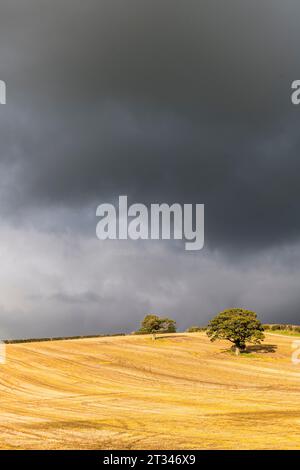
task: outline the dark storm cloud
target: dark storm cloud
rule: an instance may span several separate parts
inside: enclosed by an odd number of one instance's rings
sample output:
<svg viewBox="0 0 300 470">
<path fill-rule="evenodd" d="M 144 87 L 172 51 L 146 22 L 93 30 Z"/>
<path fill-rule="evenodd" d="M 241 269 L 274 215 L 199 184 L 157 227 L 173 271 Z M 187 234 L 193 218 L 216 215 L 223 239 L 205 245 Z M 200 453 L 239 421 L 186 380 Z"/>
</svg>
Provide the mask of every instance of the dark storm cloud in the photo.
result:
<svg viewBox="0 0 300 470">
<path fill-rule="evenodd" d="M 124 192 L 139 201 L 165 200 L 204 202 L 207 206 L 207 241 L 214 246 L 230 245 L 263 246 L 299 236 L 300 224 L 294 217 L 300 194 L 297 178 L 299 171 L 299 142 L 296 124 L 299 112 L 290 105 L 290 82 L 300 74 L 298 55 L 300 8 L 297 2 L 259 1 L 244 2 L 194 1 L 87 1 L 41 2 L 26 0 L 1 2 L 0 69 L 8 83 L 10 112 L 1 117 L 1 140 L 14 149 L 12 156 L 4 150 L 1 157 L 13 165 L 14 177 L 10 198 L 6 197 L 5 208 L 11 211 L 9 201 L 14 208 L 41 205 L 90 205 L 93 211 L 96 203 Z"/>
<path fill-rule="evenodd" d="M 237 112 L 246 117 L 245 113 L 258 110 L 271 114 L 287 101 L 282 91 L 289 82 L 291 72 L 298 73 L 299 5 L 294 1 L 281 2 L 275 0 L 244 2 L 230 0 L 224 3 L 214 0 L 175 1 L 107 0 L 82 2 L 74 0 L 57 1 L 7 0 L 1 3 L 1 45 L 3 53 L 2 70 L 12 78 L 15 72 L 21 72 L 22 92 L 31 89 L 33 101 L 51 99 L 57 105 L 86 103 L 88 98 L 95 103 L 99 98 L 119 100 L 141 101 L 154 107 L 176 111 L 193 110 L 197 115 L 208 108 L 214 113 L 216 109 L 228 116 Z M 14 83 L 20 83 L 15 75 Z M 5 52 L 9 52 L 9 61 Z"/>
<path fill-rule="evenodd" d="M 299 109 L 290 103 L 291 81 L 300 78 L 299 41 L 300 6 L 297 0 L 226 0 L 151 0 L 2 0 L 0 6 L 0 78 L 7 82 L 7 105 L 0 108 L 0 241 L 2 301 L 0 308 L 2 326 L 12 336 L 75 334 L 134 329 L 143 314 L 154 311 L 176 317 L 180 327 L 206 322 L 217 310 L 237 305 L 256 309 L 268 321 L 277 320 L 296 321 L 298 313 L 299 249 L 300 220 L 297 215 L 300 196 L 299 176 L 300 166 Z M 206 249 L 192 256 L 164 243 L 158 249 L 138 244 L 102 245 L 95 238 L 95 208 L 102 202 L 116 201 L 118 194 L 127 194 L 132 202 L 196 202 L 206 204 Z"/>
</svg>

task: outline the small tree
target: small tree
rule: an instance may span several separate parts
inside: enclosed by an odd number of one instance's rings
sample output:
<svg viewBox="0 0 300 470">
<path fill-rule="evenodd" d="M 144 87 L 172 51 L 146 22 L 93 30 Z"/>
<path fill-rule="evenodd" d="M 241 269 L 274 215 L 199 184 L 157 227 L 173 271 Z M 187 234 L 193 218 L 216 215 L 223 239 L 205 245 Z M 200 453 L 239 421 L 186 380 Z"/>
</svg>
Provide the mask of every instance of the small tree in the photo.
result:
<svg viewBox="0 0 300 470">
<path fill-rule="evenodd" d="M 174 320 L 167 318 L 161 318 L 154 314 L 146 315 L 141 324 L 141 328 L 137 333 L 152 334 L 152 339 L 155 340 L 157 333 L 176 333 L 176 323 Z"/>
<path fill-rule="evenodd" d="M 219 313 L 214 319 L 209 322 L 207 332 L 208 337 L 213 341 L 220 339 L 224 339 L 230 341 L 235 349 L 237 355 L 246 350 L 246 342 L 257 344 L 260 344 L 264 337 L 263 333 L 264 329 L 262 324 L 257 318 L 257 313 L 239 308 L 232 308 Z"/>
</svg>

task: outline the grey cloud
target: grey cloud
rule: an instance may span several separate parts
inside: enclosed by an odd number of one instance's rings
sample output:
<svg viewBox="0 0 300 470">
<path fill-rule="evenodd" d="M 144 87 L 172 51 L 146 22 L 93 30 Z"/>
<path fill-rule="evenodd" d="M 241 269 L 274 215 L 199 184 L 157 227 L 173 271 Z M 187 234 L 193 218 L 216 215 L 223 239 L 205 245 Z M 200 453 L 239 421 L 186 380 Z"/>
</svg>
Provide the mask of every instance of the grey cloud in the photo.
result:
<svg viewBox="0 0 300 470">
<path fill-rule="evenodd" d="M 93 210 L 98 201 L 126 193 L 136 199 L 150 201 L 154 199 L 195 201 L 207 203 L 207 239 L 214 247 L 243 245 L 243 249 L 277 243 L 299 236 L 299 226 L 293 215 L 299 196 L 297 179 L 299 143 L 294 123 L 297 118 L 297 110 L 290 105 L 290 82 L 299 74 L 298 48 L 300 7 L 294 2 L 265 1 L 240 3 L 232 0 L 223 5 L 216 1 L 160 2 L 127 1 L 45 2 L 16 1 L 3 3 L 1 16 L 0 51 L 1 71 L 8 76 L 9 104 L 1 118 L 2 157 L 14 178 L 6 192 L 4 211 L 12 213 L 38 205 L 89 206 Z M 278 212 L 284 213 L 282 222 L 278 224 Z"/>
<path fill-rule="evenodd" d="M 298 211 L 300 192 L 298 181 L 300 144 L 298 134 L 299 109 L 290 104 L 290 83 L 300 77 L 299 44 L 300 5 L 294 0 L 201 1 L 141 0 L 52 0 L 2 0 L 0 8 L 0 78 L 7 81 L 8 104 L 0 109 L 0 234 L 5 239 L 8 229 L 14 233 L 6 249 L 15 252 L 17 243 L 24 242 L 26 262 L 16 273 L 7 262 L 9 286 L 16 285 L 16 304 L 9 304 L 14 292 L 9 287 L 3 305 L 4 322 L 19 335 L 18 323 L 28 334 L 62 329 L 65 333 L 122 327 L 131 331 L 142 314 L 152 309 L 175 315 L 181 326 L 198 321 L 198 311 L 203 321 L 215 310 L 235 304 L 251 304 L 269 320 L 284 311 L 287 319 L 297 318 L 298 293 L 294 283 L 300 278 L 298 270 L 290 271 L 296 262 L 300 230 Z M 64 281 L 59 271 L 62 243 L 69 257 L 77 259 L 77 237 L 83 237 L 86 248 L 95 238 L 95 210 L 98 203 L 114 201 L 119 194 L 128 194 L 131 202 L 197 202 L 206 204 L 206 248 L 192 257 L 173 246 L 161 245 L 161 262 L 155 253 L 138 244 L 129 262 L 125 249 L 119 259 L 111 245 L 93 255 L 102 264 L 104 255 L 107 277 L 99 276 L 99 287 L 92 277 L 101 275 L 92 269 L 77 273 L 75 288 L 70 289 L 66 280 L 73 277 L 73 264 L 63 263 Z M 31 319 L 44 312 L 46 322 L 23 324 L 23 310 Z M 82 248 L 79 265 L 84 266 L 93 258 Z M 34 247 L 40 236 L 50 257 L 43 259 L 43 248 Z M 36 266 L 28 278 L 28 266 L 30 257 L 35 260 Z M 102 291 L 108 282 L 117 283 L 117 290 Z M 285 252 L 289 247 L 296 247 L 292 258 Z M 251 266 L 248 274 L 240 263 Z M 220 254 L 219 264 L 214 260 L 215 252 Z M 275 258 L 271 263 L 267 260 L 269 252 Z M 254 268 L 252 259 L 261 260 Z M 275 277 L 274 269 L 281 273 L 281 277 Z M 276 257 L 282 249 L 286 256 Z M 48 247 L 47 236 L 53 239 Z"/>
<path fill-rule="evenodd" d="M 237 305 L 254 309 L 265 322 L 278 321 L 297 322 L 299 299 L 299 244 L 287 246 L 279 252 L 274 248 L 247 260 L 228 261 L 221 253 L 203 253 L 200 260 L 193 256 L 186 257 L 186 253 L 164 247 L 158 242 L 101 242 L 78 237 L 70 243 L 70 237 L 27 230 L 22 232 L 27 242 L 25 250 L 17 230 L 9 227 L 1 235 L 1 272 L 0 279 L 2 292 L 0 309 L 1 315 L 1 330 L 8 337 L 72 335 L 122 331 L 129 332 L 135 330 L 146 313 L 152 312 L 176 318 L 180 330 L 194 324 L 204 324 L 219 310 Z"/>
</svg>

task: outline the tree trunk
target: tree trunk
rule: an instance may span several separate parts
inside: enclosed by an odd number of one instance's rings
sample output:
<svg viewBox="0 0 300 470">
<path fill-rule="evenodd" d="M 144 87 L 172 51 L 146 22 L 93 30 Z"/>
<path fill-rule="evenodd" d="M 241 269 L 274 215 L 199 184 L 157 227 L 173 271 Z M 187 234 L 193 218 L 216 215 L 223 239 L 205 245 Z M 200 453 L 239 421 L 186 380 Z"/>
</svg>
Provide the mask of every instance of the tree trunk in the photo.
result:
<svg viewBox="0 0 300 470">
<path fill-rule="evenodd" d="M 156 333 L 152 333 L 152 339 L 153 341 L 156 340 Z"/>
<path fill-rule="evenodd" d="M 234 345 L 235 353 L 238 356 L 239 355 L 246 350 L 246 346 L 245 343 L 236 342 Z"/>
</svg>

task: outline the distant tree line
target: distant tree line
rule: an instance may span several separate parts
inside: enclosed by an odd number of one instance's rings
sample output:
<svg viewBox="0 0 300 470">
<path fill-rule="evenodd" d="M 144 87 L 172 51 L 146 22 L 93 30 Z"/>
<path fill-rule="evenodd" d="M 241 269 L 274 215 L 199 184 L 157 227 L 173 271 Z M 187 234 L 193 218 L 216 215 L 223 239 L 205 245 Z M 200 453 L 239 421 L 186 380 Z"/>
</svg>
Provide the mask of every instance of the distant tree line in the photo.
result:
<svg viewBox="0 0 300 470">
<path fill-rule="evenodd" d="M 264 330 L 275 331 L 288 331 L 300 333 L 300 326 L 293 325 L 289 324 L 264 324 Z"/>
<path fill-rule="evenodd" d="M 36 338 L 14 339 L 7 340 L 3 340 L 4 344 L 9 344 L 28 343 L 35 342 L 56 341 L 70 340 L 83 339 L 89 339 L 107 337 L 121 336 L 125 336 L 125 333 L 112 333 L 114 334 L 110 334 L 88 335 L 72 336 L 58 337 L 52 337 Z"/>
<path fill-rule="evenodd" d="M 300 333 L 300 326 L 287 324 L 263 324 L 259 321 L 255 312 L 239 308 L 232 308 L 219 313 L 209 322 L 207 326 L 191 326 L 185 331 L 189 333 L 205 332 L 211 341 L 222 340 L 226 340 L 232 343 L 232 347 L 238 355 L 246 350 L 246 343 L 260 344 L 264 339 L 263 331 L 287 331 Z M 160 317 L 154 314 L 147 314 L 144 318 L 139 329 L 132 334 L 141 335 L 151 334 L 154 341 L 158 334 L 172 333 L 176 333 L 176 321 L 167 317 Z M 48 341 L 54 341 L 78 339 L 91 338 L 97 338 L 109 336 L 124 336 L 126 333 L 118 333 L 114 334 L 104 334 L 94 335 L 74 336 L 20 339 L 5 340 L 4 343 L 24 343 Z"/>
<path fill-rule="evenodd" d="M 192 326 L 186 329 L 187 334 L 188 333 L 201 332 L 205 332 L 207 330 L 207 326 Z"/>
</svg>

